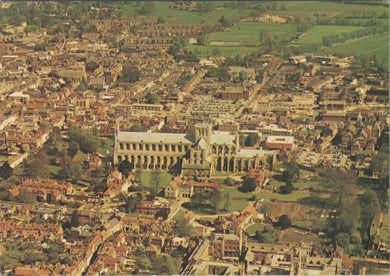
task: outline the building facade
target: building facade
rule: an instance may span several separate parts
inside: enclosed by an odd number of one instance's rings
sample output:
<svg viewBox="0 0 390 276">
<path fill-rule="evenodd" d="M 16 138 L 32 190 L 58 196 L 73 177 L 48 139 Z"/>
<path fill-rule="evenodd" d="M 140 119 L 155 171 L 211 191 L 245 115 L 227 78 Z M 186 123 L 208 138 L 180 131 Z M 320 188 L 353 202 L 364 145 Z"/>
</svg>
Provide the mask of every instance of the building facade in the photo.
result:
<svg viewBox="0 0 390 276">
<path fill-rule="evenodd" d="M 114 164 L 118 164 L 124 160 L 127 160 L 134 165 L 134 169 L 155 170 L 180 170 L 185 176 L 208 177 L 213 175 L 215 171 L 233 172 L 246 171 L 252 168 L 260 168 L 272 170 L 276 160 L 276 151 L 240 149 L 238 133 L 232 134 L 225 132 L 212 132 L 210 124 L 200 123 L 195 126 L 195 133 L 188 134 L 174 133 L 125 132 L 117 130 L 115 134 L 114 159 Z"/>
</svg>

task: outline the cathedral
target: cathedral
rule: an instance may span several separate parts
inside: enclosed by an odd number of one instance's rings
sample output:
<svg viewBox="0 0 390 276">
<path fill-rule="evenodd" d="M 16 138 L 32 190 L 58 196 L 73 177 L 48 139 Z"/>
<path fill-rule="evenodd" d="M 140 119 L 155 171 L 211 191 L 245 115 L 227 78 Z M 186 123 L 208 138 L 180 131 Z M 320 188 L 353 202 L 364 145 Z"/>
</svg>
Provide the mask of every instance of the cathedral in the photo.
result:
<svg viewBox="0 0 390 276">
<path fill-rule="evenodd" d="M 252 168 L 259 168 L 273 170 L 276 159 L 276 151 L 272 151 L 259 149 L 240 149 L 239 138 L 238 133 L 234 134 L 227 132 L 212 132 L 211 125 L 204 123 L 200 123 L 195 126 L 194 133 L 187 134 L 171 133 L 162 133 L 132 132 L 116 130 L 115 134 L 114 157 L 114 164 L 118 164 L 124 160 L 127 160 L 134 165 L 134 169 L 176 171 L 181 173 L 185 176 L 194 177 L 211 177 L 216 171 L 225 172 L 234 172 L 247 171 Z"/>
</svg>

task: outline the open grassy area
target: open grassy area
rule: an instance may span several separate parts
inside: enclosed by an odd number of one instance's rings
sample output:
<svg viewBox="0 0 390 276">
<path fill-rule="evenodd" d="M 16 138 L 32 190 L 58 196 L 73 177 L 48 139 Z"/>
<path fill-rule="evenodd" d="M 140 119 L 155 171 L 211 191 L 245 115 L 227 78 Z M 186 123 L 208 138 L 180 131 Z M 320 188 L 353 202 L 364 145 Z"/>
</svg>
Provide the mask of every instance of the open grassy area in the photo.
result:
<svg viewBox="0 0 390 276">
<path fill-rule="evenodd" d="M 344 43 L 332 45 L 331 47 L 325 48 L 320 50 L 321 53 L 328 54 L 340 53 L 346 55 L 350 55 L 348 56 L 363 54 L 363 53 L 370 54 L 375 54 L 380 57 L 381 57 L 384 62 L 389 63 L 389 34 L 383 35 L 375 36 L 353 40 Z"/>
<path fill-rule="evenodd" d="M 385 227 L 389 227 L 389 212 L 384 212 L 383 215 L 382 222 L 382 226 Z"/>
<path fill-rule="evenodd" d="M 277 200 L 281 201 L 294 202 L 302 198 L 304 198 L 308 196 L 308 194 L 306 193 L 298 192 L 294 191 L 290 194 L 286 194 L 272 193 L 260 193 L 256 195 L 256 199 L 264 199 Z"/>
<path fill-rule="evenodd" d="M 327 17 L 332 17 L 337 15 L 344 16 L 351 16 L 355 10 L 355 12 L 369 12 L 373 11 L 379 14 L 387 8 L 382 6 L 368 5 L 350 4 L 340 3 L 336 1 L 280 1 L 279 4 L 281 5 L 285 5 L 286 9 L 281 11 L 269 12 L 272 14 L 289 15 L 299 17 L 312 17 L 316 13 L 322 16 Z"/>
<path fill-rule="evenodd" d="M 389 242 L 389 232 L 388 230 L 380 229 L 379 231 L 379 235 L 384 242 Z"/>
<path fill-rule="evenodd" d="M 315 26 L 302 35 L 298 40 L 293 43 L 296 44 L 301 45 L 305 44 L 309 44 L 318 43 L 322 41 L 322 37 L 335 34 L 340 34 L 357 30 L 361 29 L 364 27 L 350 26 L 340 26 L 318 25 L 320 26 Z"/>
<path fill-rule="evenodd" d="M 170 173 L 166 172 L 157 172 L 145 171 L 141 171 L 137 173 L 136 177 L 139 179 L 142 186 L 150 188 L 154 188 L 156 184 L 156 179 L 155 174 L 156 174 L 158 181 L 158 193 L 159 193 L 169 184 L 172 179 L 172 175 Z"/>
<path fill-rule="evenodd" d="M 278 24 L 272 23 L 250 22 L 241 22 L 230 28 L 230 31 L 218 32 L 208 34 L 208 41 L 229 41 L 229 42 L 233 41 L 238 42 L 249 43 L 252 45 L 259 45 L 259 37 L 258 35 L 260 31 L 264 32 L 270 35 L 270 36 L 281 35 L 288 31 L 295 30 L 295 24 Z"/>
<path fill-rule="evenodd" d="M 245 13 L 249 14 L 250 10 L 243 10 L 227 8 L 220 7 L 219 9 L 209 12 L 201 13 L 192 11 L 188 11 L 171 9 L 168 7 L 174 2 L 154 1 L 155 7 L 153 12 L 147 15 L 150 16 L 161 16 L 165 18 L 166 22 L 171 23 L 200 23 L 202 22 L 215 23 L 223 16 L 229 18 L 233 18 L 238 16 L 241 14 Z M 138 7 L 137 1 L 128 1 L 124 2 L 119 2 L 120 9 L 126 14 L 131 15 L 135 15 L 135 10 L 140 8 L 142 5 L 141 3 Z M 213 2 L 215 7 L 224 5 L 222 2 Z"/>
<path fill-rule="evenodd" d="M 181 208 L 173 217 L 172 219 L 175 221 L 179 221 L 180 220 L 184 217 L 185 213 Z"/>
<path fill-rule="evenodd" d="M 114 140 L 112 139 L 103 139 L 99 141 L 101 142 L 99 146 L 98 152 L 103 155 L 109 157 L 113 156 L 114 144 Z"/>
<path fill-rule="evenodd" d="M 257 232 L 255 231 L 260 231 L 260 232 L 264 230 L 265 226 L 261 224 L 254 224 L 245 229 L 245 233 L 246 233 L 251 236 L 255 234 Z"/>
</svg>

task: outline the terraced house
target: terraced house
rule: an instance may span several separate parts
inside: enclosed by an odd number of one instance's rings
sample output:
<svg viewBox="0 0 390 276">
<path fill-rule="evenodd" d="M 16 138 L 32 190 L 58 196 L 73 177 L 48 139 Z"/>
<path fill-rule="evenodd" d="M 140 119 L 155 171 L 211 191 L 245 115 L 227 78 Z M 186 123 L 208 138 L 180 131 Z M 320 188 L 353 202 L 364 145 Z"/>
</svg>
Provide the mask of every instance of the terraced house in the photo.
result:
<svg viewBox="0 0 390 276">
<path fill-rule="evenodd" d="M 127 160 L 134 165 L 134 169 L 157 170 L 174 170 L 179 171 L 185 176 L 209 177 L 216 171 L 233 172 L 246 171 L 252 168 L 260 168 L 272 170 L 276 161 L 276 151 L 270 151 L 259 149 L 240 149 L 238 133 L 232 134 L 225 132 L 213 132 L 210 124 L 200 123 L 195 126 L 194 133 L 187 134 L 183 133 L 156 133 L 116 131 L 115 136 L 114 163 L 118 164 L 124 160 Z"/>
</svg>

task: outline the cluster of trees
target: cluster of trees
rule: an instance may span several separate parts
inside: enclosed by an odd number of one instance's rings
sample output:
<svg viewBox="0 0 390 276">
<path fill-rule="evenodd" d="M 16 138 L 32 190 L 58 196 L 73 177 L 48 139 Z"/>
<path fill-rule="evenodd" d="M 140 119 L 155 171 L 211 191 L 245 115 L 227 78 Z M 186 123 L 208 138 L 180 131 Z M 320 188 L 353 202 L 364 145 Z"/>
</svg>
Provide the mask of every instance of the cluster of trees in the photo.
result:
<svg viewBox="0 0 390 276">
<path fill-rule="evenodd" d="M 238 190 L 245 193 L 252 192 L 256 189 L 257 186 L 256 185 L 254 179 L 250 178 L 246 178 L 243 182 L 241 187 L 238 188 Z"/>
<path fill-rule="evenodd" d="M 368 246 L 371 238 L 370 231 L 371 224 L 375 216 L 380 209 L 380 202 L 376 192 L 370 189 L 366 190 L 361 196 L 357 196 L 355 189 L 358 178 L 351 171 L 343 171 L 339 169 L 329 169 L 319 174 L 322 176 L 321 187 L 332 193 L 331 200 L 335 195 L 336 202 L 327 201 L 330 206 L 333 203 L 340 211 L 339 216 L 335 218 L 328 218 L 324 225 L 317 226 L 318 230 L 325 232 L 329 238 L 334 238 L 344 249 L 346 253 L 351 253 L 355 255 L 359 255 L 363 254 L 363 248 Z M 352 251 L 350 247 L 350 243 L 356 243 Z"/>
<path fill-rule="evenodd" d="M 88 134 L 81 130 L 81 128 L 75 126 L 71 126 L 69 129 L 69 136 L 70 140 L 75 142 L 79 144 L 81 150 L 86 152 L 89 153 L 94 153 L 98 151 L 99 145 L 99 141 L 95 135 Z"/>
<path fill-rule="evenodd" d="M 161 275 L 177 275 L 180 271 L 180 266 L 179 261 L 175 258 L 171 256 L 167 255 L 158 255 L 155 257 L 151 257 L 151 258 L 147 256 L 144 247 L 139 247 L 136 252 L 136 262 L 138 266 L 139 266 L 141 270 L 148 270 Z"/>
<path fill-rule="evenodd" d="M 122 71 L 122 73 L 118 76 L 120 82 L 128 82 L 132 83 L 138 81 L 142 78 L 142 74 L 141 73 L 137 67 L 132 67 L 127 70 Z"/>
<path fill-rule="evenodd" d="M 211 208 L 214 213 L 217 213 L 222 198 L 222 194 L 221 191 L 217 190 L 213 190 L 213 191 L 200 192 L 196 193 L 192 196 L 191 203 L 192 207 L 198 209 L 202 209 L 206 207 L 207 207 Z"/>
<path fill-rule="evenodd" d="M 147 103 L 152 104 L 158 104 L 159 102 L 159 98 L 157 94 L 153 93 L 148 93 L 146 96 Z"/>
<path fill-rule="evenodd" d="M 252 147 L 258 143 L 260 139 L 258 134 L 256 133 L 251 133 L 246 137 L 245 142 L 245 146 Z"/>
<path fill-rule="evenodd" d="M 227 66 L 221 66 L 217 67 L 213 67 L 208 70 L 205 76 L 207 77 L 211 77 L 218 78 L 220 82 L 221 81 L 229 81 L 231 77 Z"/>
<path fill-rule="evenodd" d="M 351 63 L 351 69 L 354 74 L 361 73 L 368 74 L 373 73 L 377 73 L 381 75 L 386 75 L 389 73 L 389 69 L 387 64 L 382 58 L 377 55 L 370 55 L 366 53 L 365 53 L 358 55 L 354 56 L 354 57 Z"/>
</svg>

